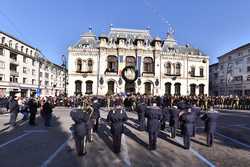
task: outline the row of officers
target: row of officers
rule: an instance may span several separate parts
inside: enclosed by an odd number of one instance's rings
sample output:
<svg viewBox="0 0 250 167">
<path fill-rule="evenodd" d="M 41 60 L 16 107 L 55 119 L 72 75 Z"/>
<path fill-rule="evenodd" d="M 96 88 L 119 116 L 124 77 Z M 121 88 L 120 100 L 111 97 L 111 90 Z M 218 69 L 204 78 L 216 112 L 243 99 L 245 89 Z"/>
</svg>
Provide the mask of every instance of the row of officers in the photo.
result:
<svg viewBox="0 0 250 167">
<path fill-rule="evenodd" d="M 205 131 L 207 135 L 207 146 L 210 147 L 213 145 L 213 141 L 216 128 L 216 123 L 218 118 L 218 114 L 211 106 L 209 112 L 202 113 L 200 108 L 190 104 L 184 101 L 180 101 L 176 106 L 170 107 L 160 108 L 154 101 L 152 106 L 147 106 L 144 102 L 144 100 L 140 100 L 139 104 L 137 106 L 136 111 L 138 115 L 138 126 L 140 131 L 148 131 L 149 140 L 148 149 L 151 150 L 155 150 L 157 147 L 157 140 L 159 132 L 166 130 L 166 122 L 169 122 L 169 126 L 171 138 L 175 138 L 177 133 L 177 129 L 180 129 L 180 134 L 183 138 L 183 147 L 188 150 L 190 146 L 191 137 L 195 137 L 196 131 L 196 127 L 199 120 L 203 120 L 205 125 Z M 87 153 L 86 148 L 87 142 L 91 142 L 93 139 L 93 132 L 97 132 L 99 126 L 100 112 L 100 108 L 101 106 L 97 99 L 93 99 L 86 108 L 78 108 L 72 109 L 70 114 L 74 122 L 72 130 L 76 145 L 76 149 L 79 155 L 84 155 Z M 124 125 L 128 119 L 128 117 L 125 108 L 120 105 L 116 105 L 114 108 L 110 109 L 106 121 L 110 124 L 113 143 L 113 151 L 118 154 L 121 150 L 121 144 L 122 134 L 124 133 L 125 125 Z"/>
</svg>

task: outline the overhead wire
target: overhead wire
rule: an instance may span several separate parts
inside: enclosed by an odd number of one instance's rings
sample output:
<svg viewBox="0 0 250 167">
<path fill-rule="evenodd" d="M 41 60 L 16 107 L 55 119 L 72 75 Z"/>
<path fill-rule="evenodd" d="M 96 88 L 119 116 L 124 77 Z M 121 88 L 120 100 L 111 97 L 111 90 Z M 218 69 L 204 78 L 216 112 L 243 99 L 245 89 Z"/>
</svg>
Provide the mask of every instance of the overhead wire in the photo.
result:
<svg viewBox="0 0 250 167">
<path fill-rule="evenodd" d="M 144 4 L 151 10 L 152 10 L 152 11 L 156 16 L 160 18 L 160 19 L 163 23 L 168 25 L 169 29 L 169 31 L 174 32 L 174 28 L 173 27 L 167 19 L 154 7 L 153 6 L 148 0 L 143 0 Z"/>
</svg>

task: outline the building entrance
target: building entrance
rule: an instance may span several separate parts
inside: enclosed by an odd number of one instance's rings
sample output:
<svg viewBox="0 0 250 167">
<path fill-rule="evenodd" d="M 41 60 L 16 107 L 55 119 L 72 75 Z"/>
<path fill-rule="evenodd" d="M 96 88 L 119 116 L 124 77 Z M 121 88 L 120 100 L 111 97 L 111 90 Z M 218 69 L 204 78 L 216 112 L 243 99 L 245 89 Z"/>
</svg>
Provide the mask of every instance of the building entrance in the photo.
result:
<svg viewBox="0 0 250 167">
<path fill-rule="evenodd" d="M 130 84 L 130 82 L 126 82 L 125 85 L 125 92 L 128 93 L 135 93 L 135 82 L 131 82 Z"/>
</svg>

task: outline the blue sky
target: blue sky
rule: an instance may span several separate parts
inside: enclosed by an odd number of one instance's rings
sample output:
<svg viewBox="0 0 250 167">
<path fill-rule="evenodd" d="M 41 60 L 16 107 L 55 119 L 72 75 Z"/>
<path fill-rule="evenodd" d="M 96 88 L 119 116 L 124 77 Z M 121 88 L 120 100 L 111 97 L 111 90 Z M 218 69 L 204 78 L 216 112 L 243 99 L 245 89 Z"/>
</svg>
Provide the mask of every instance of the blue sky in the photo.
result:
<svg viewBox="0 0 250 167">
<path fill-rule="evenodd" d="M 167 20 L 172 24 L 176 31 L 175 36 L 178 43 L 183 44 L 189 43 L 195 47 L 200 49 L 210 57 L 210 63 L 217 62 L 217 57 L 228 51 L 239 46 L 250 42 L 250 0 L 211 0 L 207 1 L 197 0 L 110 0 L 48 0 L 1 0 L 0 7 L 0 29 L 13 35 L 40 49 L 44 55 L 54 62 L 60 64 L 60 56 L 67 53 L 67 48 L 79 39 L 80 34 L 88 30 L 88 26 L 92 26 L 94 31 L 97 35 L 103 32 L 107 32 L 111 23 L 114 27 L 125 28 L 140 28 L 144 29 L 150 25 L 152 35 L 158 35 L 163 39 L 169 27 L 164 23 L 159 15 L 163 16 Z M 150 8 L 147 4 L 150 4 Z"/>
</svg>

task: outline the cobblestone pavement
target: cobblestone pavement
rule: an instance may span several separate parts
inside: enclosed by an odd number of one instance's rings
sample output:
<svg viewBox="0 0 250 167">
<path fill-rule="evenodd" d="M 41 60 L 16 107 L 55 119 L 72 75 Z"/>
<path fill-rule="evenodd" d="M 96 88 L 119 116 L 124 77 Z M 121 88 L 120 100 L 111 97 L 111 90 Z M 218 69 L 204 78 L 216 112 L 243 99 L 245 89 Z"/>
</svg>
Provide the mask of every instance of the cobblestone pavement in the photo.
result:
<svg viewBox="0 0 250 167">
<path fill-rule="evenodd" d="M 112 152 L 112 140 L 108 125 L 105 121 L 107 113 L 103 108 L 101 112 L 102 119 L 98 133 L 94 134 L 94 141 L 88 144 L 87 148 L 88 152 L 86 156 L 82 157 L 78 157 L 75 151 L 74 141 L 71 136 L 69 129 L 72 123 L 69 113 L 70 109 L 61 107 L 54 108 L 53 127 L 45 129 L 38 113 L 37 118 L 37 126 L 33 127 L 29 126 L 26 121 L 21 121 L 22 116 L 18 115 L 18 127 L 12 128 L 3 124 L 9 121 L 9 115 L 0 115 L 0 167 L 21 167 L 19 166 L 31 167 L 49 166 L 68 167 L 74 166 L 75 167 L 107 167 L 111 166 L 118 167 L 129 166 L 138 167 L 180 167 L 184 166 L 197 167 L 209 166 L 228 167 L 234 166 L 241 167 L 245 167 L 250 166 L 250 112 L 240 112 L 224 111 L 220 113 L 214 147 L 210 148 L 206 147 L 206 138 L 203 132 L 203 123 L 199 120 L 198 133 L 195 138 L 192 138 L 192 145 L 190 150 L 184 150 L 182 146 L 182 138 L 178 135 L 176 139 L 170 139 L 168 129 L 161 131 L 158 140 L 158 147 L 156 151 L 150 151 L 147 149 L 148 139 L 148 134 L 137 130 L 137 115 L 134 113 L 128 113 L 129 119 L 126 125 L 125 134 L 122 139 L 122 151 L 118 156 Z"/>
</svg>

